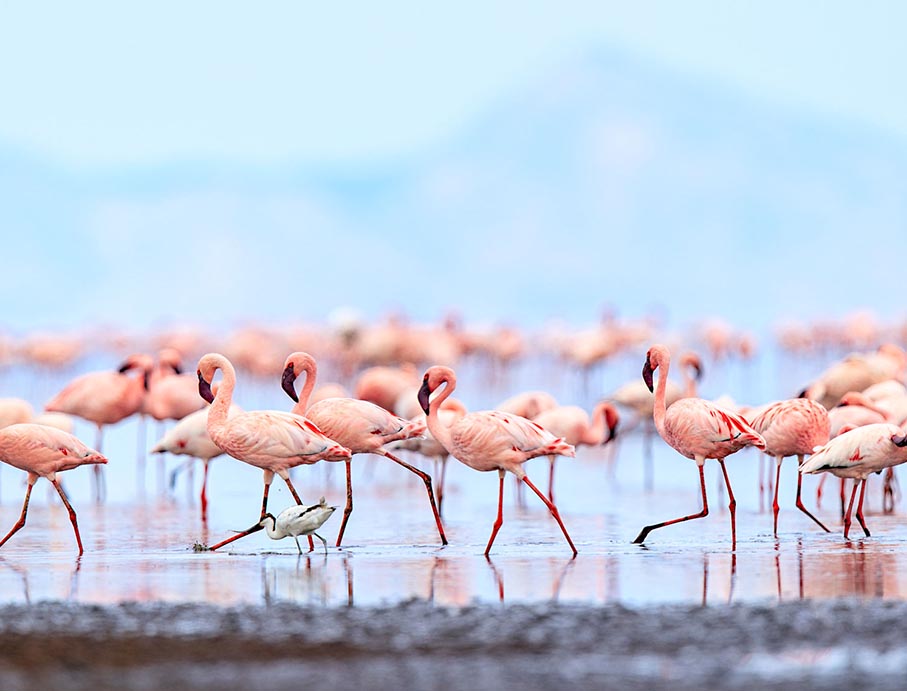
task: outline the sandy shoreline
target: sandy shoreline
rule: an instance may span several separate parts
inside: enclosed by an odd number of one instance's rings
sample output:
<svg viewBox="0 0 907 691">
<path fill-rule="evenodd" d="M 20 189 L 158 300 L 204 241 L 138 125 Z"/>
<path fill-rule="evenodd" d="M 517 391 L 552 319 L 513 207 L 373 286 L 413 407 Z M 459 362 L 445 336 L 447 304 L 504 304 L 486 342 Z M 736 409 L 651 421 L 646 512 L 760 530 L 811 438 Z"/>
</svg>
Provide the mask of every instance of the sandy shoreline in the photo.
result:
<svg viewBox="0 0 907 691">
<path fill-rule="evenodd" d="M 795 682 L 817 688 L 842 688 L 871 681 L 876 688 L 901 688 L 907 661 L 907 603 L 872 600 L 811 602 L 715 607 L 670 606 L 633 609 L 620 606 L 590 607 L 562 605 L 474 606 L 456 610 L 415 602 L 384 608 L 315 608 L 286 604 L 224 608 L 206 605 L 129 604 L 106 606 L 51 603 L 0 608 L 0 689 L 17 689 L 52 685 L 59 688 L 248 688 L 279 684 L 316 684 L 321 688 L 512 688 L 593 687 L 636 688 L 714 688 L 783 687 Z"/>
</svg>

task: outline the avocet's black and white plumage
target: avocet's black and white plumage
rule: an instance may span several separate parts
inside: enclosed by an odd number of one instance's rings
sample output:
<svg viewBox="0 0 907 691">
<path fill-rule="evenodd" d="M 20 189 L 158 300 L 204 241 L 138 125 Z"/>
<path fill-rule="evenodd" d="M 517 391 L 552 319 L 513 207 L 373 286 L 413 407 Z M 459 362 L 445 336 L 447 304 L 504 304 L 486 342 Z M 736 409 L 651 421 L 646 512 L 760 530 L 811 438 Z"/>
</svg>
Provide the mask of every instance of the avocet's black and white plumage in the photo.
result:
<svg viewBox="0 0 907 691">
<path fill-rule="evenodd" d="M 326 540 L 315 532 L 319 528 L 329 519 L 337 507 L 328 506 L 323 496 L 318 504 L 308 506 L 299 504 L 286 509 L 275 518 L 272 514 L 267 513 L 258 524 L 265 529 L 269 537 L 276 540 L 290 536 L 294 537 L 300 555 L 302 551 L 298 541 L 298 535 L 313 535 L 322 541 L 327 554 Z"/>
</svg>

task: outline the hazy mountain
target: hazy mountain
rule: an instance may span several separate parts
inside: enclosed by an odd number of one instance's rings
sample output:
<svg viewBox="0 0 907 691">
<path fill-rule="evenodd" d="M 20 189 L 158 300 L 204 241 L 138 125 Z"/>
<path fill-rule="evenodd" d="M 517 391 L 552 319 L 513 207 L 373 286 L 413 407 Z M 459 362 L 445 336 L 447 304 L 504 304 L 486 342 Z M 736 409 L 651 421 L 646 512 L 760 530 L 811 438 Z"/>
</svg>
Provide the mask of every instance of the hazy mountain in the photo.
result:
<svg viewBox="0 0 907 691">
<path fill-rule="evenodd" d="M 149 168 L 71 170 L 14 149 L 0 150 L 0 218 L 8 244 L 0 256 L 8 299 L 3 319 L 13 327 L 116 320 L 139 325 L 161 319 L 318 318 L 342 303 L 369 313 L 402 307 L 418 317 L 432 317 L 455 305 L 470 318 L 538 321 L 554 314 L 584 321 L 594 318 L 605 301 L 633 314 L 660 304 L 680 320 L 711 313 L 760 326 L 786 315 L 833 314 L 868 305 L 885 317 L 900 313 L 899 256 L 907 238 L 907 151 L 901 142 L 854 125 L 753 101 L 709 83 L 603 51 L 554 70 L 518 92 L 506 95 L 451 141 L 417 159 L 376 163 L 357 169 L 286 164 L 267 167 L 205 161 L 176 162 Z"/>
</svg>

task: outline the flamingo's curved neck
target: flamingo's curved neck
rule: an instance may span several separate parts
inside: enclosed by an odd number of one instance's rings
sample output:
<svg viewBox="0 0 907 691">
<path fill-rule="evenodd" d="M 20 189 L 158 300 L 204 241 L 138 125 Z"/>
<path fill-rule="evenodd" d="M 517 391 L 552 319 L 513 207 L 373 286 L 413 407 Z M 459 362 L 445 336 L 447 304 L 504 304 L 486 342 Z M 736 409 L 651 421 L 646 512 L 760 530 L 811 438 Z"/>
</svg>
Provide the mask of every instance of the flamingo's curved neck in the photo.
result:
<svg viewBox="0 0 907 691">
<path fill-rule="evenodd" d="M 308 403 L 317 380 L 317 366 L 313 359 L 307 359 L 301 362 L 302 371 L 305 373 L 305 382 L 301 390 L 298 395 L 298 400 L 291 412 L 304 417 L 308 407 Z"/>
<path fill-rule="evenodd" d="M 607 421 L 606 416 L 610 404 L 606 403 L 599 403 L 594 409 L 592 417 L 591 425 L 587 428 L 581 443 L 588 445 L 598 445 L 604 442 Z"/>
<path fill-rule="evenodd" d="M 656 428 L 663 439 L 665 432 L 665 423 L 666 407 L 665 403 L 666 387 L 670 362 L 670 358 L 667 354 L 659 355 L 658 370 L 659 368 L 659 377 L 655 392 L 655 398 L 653 416 Z"/>
<path fill-rule="evenodd" d="M 218 433 L 227 422 L 229 411 L 232 401 L 232 396 L 235 386 L 235 370 L 230 362 L 225 359 L 218 363 L 217 369 L 222 370 L 223 378 L 212 403 L 209 408 L 207 428 L 212 438 Z"/>
<path fill-rule="evenodd" d="M 429 412 L 427 418 L 427 426 L 429 430 L 434 437 L 443 447 L 449 451 L 451 439 L 449 428 L 440 421 L 438 413 L 443 402 L 446 399 L 452 394 L 456 386 L 456 378 L 451 373 L 450 377 L 443 380 L 444 388 L 429 404 Z"/>
<path fill-rule="evenodd" d="M 682 374 L 685 384 L 684 396 L 688 398 L 693 398 L 697 397 L 697 383 L 694 375 L 691 373 L 692 365 L 687 365 L 682 368 Z"/>
</svg>

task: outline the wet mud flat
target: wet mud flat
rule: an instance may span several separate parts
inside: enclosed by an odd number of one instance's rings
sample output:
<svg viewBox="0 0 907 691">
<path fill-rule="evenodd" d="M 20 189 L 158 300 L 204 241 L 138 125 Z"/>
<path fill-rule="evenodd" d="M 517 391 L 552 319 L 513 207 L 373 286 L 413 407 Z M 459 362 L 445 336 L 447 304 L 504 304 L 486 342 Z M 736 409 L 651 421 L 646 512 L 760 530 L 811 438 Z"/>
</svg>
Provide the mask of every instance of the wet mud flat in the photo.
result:
<svg viewBox="0 0 907 691">
<path fill-rule="evenodd" d="M 907 602 L 879 600 L 809 601 L 705 607 L 682 605 L 631 608 L 620 605 L 590 606 L 547 604 L 447 608 L 416 601 L 386 607 L 326 608 L 293 605 L 220 607 L 206 604 L 145 604 L 91 605 L 51 602 L 0 607 L 0 689 L 181 688 L 236 689 L 301 686 L 332 689 L 365 688 L 523 689 L 562 686 L 581 688 L 788 688 L 792 682 L 807 688 L 840 689 L 871 683 L 874 688 L 902 688 L 907 668 Z"/>
</svg>

